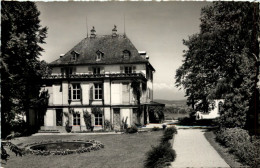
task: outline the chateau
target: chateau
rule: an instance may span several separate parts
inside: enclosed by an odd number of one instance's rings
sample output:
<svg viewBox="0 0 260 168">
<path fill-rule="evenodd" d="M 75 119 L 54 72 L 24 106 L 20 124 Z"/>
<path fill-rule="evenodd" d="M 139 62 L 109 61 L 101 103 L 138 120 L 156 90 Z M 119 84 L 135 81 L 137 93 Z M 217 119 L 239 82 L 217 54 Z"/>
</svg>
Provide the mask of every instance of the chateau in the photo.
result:
<svg viewBox="0 0 260 168">
<path fill-rule="evenodd" d="M 107 122 L 111 124 L 114 130 L 118 130 L 122 124 L 122 120 L 126 122 L 128 126 L 139 124 L 145 125 L 151 121 L 151 108 L 158 107 L 164 107 L 164 104 L 153 102 L 153 75 L 155 70 L 149 62 L 149 58 L 145 51 L 138 51 L 126 35 L 119 35 L 115 26 L 110 35 L 98 36 L 93 26 L 90 36 L 85 38 L 65 54 L 61 55 L 60 58 L 50 63 L 52 70 L 52 74 L 44 78 L 45 84 L 43 89 L 48 91 L 50 97 L 47 111 L 44 117 L 44 125 L 41 129 L 55 129 L 59 130 L 63 129 L 67 121 L 74 131 L 86 130 L 86 125 L 84 119 L 84 113 L 91 113 L 92 126 L 94 126 L 94 130 L 102 129 Z"/>
</svg>

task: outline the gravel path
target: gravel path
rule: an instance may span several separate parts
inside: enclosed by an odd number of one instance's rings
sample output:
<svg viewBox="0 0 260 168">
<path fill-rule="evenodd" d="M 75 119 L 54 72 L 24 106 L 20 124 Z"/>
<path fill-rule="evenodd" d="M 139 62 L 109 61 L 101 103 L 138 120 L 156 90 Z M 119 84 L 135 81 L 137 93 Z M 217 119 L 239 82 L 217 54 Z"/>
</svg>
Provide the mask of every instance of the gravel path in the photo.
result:
<svg viewBox="0 0 260 168">
<path fill-rule="evenodd" d="M 203 134 L 204 134 L 203 129 L 178 129 L 178 134 L 176 134 L 174 139 L 173 148 L 176 152 L 177 156 L 175 161 L 173 162 L 171 166 L 172 168 L 181 167 L 228 167 L 230 166 L 226 163 L 209 143 L 206 139 Z"/>
</svg>

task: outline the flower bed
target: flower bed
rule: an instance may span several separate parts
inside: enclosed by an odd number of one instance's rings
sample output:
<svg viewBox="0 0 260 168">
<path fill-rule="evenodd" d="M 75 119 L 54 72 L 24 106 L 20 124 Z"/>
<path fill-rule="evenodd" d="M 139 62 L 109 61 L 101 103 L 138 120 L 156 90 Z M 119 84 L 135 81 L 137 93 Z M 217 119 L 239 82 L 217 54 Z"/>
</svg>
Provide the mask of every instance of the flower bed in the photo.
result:
<svg viewBox="0 0 260 168">
<path fill-rule="evenodd" d="M 82 153 L 99 150 L 99 149 L 104 148 L 104 145 L 98 141 L 92 140 L 85 140 L 87 141 L 79 140 L 69 140 L 71 141 L 58 140 L 54 141 L 50 140 L 51 141 L 42 141 L 29 144 L 25 145 L 25 146 L 27 153 L 38 155 L 44 155 L 42 156 L 53 155 L 65 155 L 78 153 Z M 79 149 L 73 150 L 68 149 L 52 151 L 48 151 L 36 150 L 31 149 L 32 146 L 39 145 L 47 144 L 52 143 L 61 143 L 64 142 L 78 142 L 91 143 L 92 145 L 93 146 L 85 147 L 80 147 Z"/>
</svg>

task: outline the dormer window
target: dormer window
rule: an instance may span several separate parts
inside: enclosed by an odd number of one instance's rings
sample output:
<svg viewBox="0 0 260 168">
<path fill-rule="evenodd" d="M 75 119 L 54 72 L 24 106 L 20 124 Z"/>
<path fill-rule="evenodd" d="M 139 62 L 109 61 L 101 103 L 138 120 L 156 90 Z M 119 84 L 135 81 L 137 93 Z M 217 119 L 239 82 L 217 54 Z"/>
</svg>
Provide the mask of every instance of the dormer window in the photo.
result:
<svg viewBox="0 0 260 168">
<path fill-rule="evenodd" d="M 77 59 L 79 55 L 79 53 L 75 51 L 72 51 L 71 53 L 72 57 L 71 55 L 71 61 L 77 61 Z"/>
<path fill-rule="evenodd" d="M 100 61 L 102 58 L 104 54 L 104 53 L 98 50 L 96 53 L 96 61 Z"/>
<path fill-rule="evenodd" d="M 123 53 L 123 58 L 125 59 L 129 59 L 131 55 L 130 51 L 126 50 L 124 50 Z"/>
<path fill-rule="evenodd" d="M 72 61 L 76 61 L 77 59 L 77 55 L 75 54 L 73 54 L 72 59 Z"/>
</svg>

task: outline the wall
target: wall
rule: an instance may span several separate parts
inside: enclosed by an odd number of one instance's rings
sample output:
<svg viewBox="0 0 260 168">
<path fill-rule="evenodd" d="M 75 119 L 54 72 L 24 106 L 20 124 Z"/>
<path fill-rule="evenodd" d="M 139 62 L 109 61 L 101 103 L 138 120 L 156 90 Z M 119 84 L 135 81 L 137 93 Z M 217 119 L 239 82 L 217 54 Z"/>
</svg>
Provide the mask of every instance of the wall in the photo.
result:
<svg viewBox="0 0 260 168">
<path fill-rule="evenodd" d="M 120 82 L 112 82 L 111 85 L 111 104 L 113 105 L 117 104 L 121 104 L 122 100 L 122 86 Z"/>
<path fill-rule="evenodd" d="M 198 112 L 196 113 L 197 119 L 213 119 L 220 116 L 219 113 L 219 102 L 225 103 L 224 102 L 224 100 L 222 99 L 217 99 L 213 101 L 215 102 L 214 109 L 212 109 L 208 112 L 210 113 L 205 114 L 201 112 Z"/>
<path fill-rule="evenodd" d="M 44 117 L 44 126 L 56 126 L 56 123 L 53 121 L 56 121 L 56 113 L 54 109 L 47 109 L 46 113 Z"/>
<path fill-rule="evenodd" d="M 53 104 L 55 105 L 59 105 L 63 104 L 62 99 L 63 101 L 63 96 L 62 92 L 63 94 L 62 90 L 64 89 L 60 88 L 63 86 L 60 84 L 54 84 L 53 87 Z"/>
<path fill-rule="evenodd" d="M 126 116 L 127 118 L 127 122 L 128 126 L 131 126 L 132 122 L 131 111 L 131 109 L 127 108 L 121 108 L 120 111 L 120 120 L 121 122 L 123 118 L 125 122 Z"/>
</svg>

